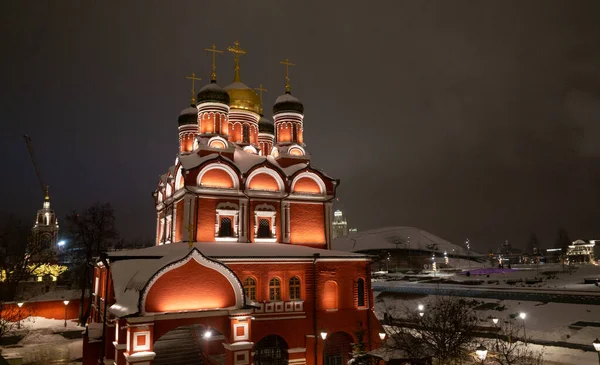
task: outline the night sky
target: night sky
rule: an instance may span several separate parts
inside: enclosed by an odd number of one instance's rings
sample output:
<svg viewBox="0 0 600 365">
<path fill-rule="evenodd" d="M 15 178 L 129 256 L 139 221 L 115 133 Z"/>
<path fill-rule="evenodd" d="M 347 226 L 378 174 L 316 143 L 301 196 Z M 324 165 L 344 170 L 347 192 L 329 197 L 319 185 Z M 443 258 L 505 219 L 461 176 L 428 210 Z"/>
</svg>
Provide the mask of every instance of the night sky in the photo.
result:
<svg viewBox="0 0 600 365">
<path fill-rule="evenodd" d="M 237 39 L 248 54 L 241 59 L 241 81 L 252 87 L 264 86 L 267 116 L 276 97 L 284 91 L 284 68 L 278 62 L 288 56 L 297 66 L 291 69 L 292 93 L 305 103 L 305 141 L 314 166 L 341 180 L 338 207 L 345 210 L 350 226 L 363 230 L 393 225 L 417 226 L 459 244 L 469 237 L 475 250 L 483 251 L 508 241 L 522 247 L 534 231 L 544 247 L 553 245 L 557 229 L 564 226 L 572 239 L 600 237 L 600 1 L 262 1 L 12 1 L 0 3 L 0 118 L 2 125 L 0 152 L 3 171 L 0 188 L 4 194 L 0 211 L 32 220 L 43 199 L 22 135 L 30 133 L 45 181 L 50 185 L 53 206 L 62 218 L 70 209 L 81 209 L 98 200 L 114 204 L 120 231 L 124 238 L 152 237 L 155 232 L 155 214 L 151 194 L 160 176 L 175 160 L 177 149 L 177 116 L 189 104 L 190 84 L 183 78 L 193 71 L 207 83 L 210 78 L 210 56 L 203 50 L 213 44 L 223 50 Z M 227 86 L 233 78 L 233 55 L 218 56 L 218 83 Z"/>
</svg>

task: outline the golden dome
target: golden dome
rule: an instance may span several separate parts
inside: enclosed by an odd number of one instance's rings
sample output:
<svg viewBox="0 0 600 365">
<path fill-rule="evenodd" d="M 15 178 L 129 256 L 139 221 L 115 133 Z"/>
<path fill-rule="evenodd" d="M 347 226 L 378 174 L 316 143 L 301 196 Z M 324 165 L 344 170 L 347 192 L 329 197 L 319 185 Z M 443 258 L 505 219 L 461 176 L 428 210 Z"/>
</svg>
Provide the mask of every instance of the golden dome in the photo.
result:
<svg viewBox="0 0 600 365">
<path fill-rule="evenodd" d="M 231 109 L 239 109 L 253 112 L 260 115 L 260 109 L 261 105 L 259 97 L 257 93 L 253 90 L 241 82 L 238 81 L 231 84 L 224 88 L 228 94 L 230 98 L 230 102 L 229 104 Z"/>
</svg>

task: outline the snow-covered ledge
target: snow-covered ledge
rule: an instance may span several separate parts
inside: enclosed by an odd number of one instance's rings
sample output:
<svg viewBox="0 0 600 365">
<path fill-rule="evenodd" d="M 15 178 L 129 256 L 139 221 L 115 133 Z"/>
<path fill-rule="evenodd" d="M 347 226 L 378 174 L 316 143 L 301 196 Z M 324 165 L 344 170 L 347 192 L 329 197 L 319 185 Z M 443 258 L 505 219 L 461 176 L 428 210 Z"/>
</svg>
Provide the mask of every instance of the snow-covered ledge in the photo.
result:
<svg viewBox="0 0 600 365">
<path fill-rule="evenodd" d="M 126 353 L 124 354 L 125 358 L 128 363 L 133 362 L 148 361 L 152 361 L 156 355 L 155 352 L 151 351 L 144 351 L 142 352 L 138 352 L 130 355 Z"/>
</svg>

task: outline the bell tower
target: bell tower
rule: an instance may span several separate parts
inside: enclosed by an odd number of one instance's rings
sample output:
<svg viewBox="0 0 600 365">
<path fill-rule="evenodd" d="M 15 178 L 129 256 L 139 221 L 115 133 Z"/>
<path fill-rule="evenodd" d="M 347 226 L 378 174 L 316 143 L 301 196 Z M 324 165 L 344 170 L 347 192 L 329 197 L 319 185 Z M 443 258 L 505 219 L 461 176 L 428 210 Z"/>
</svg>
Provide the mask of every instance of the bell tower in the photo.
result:
<svg viewBox="0 0 600 365">
<path fill-rule="evenodd" d="M 48 189 L 46 186 L 46 191 L 42 209 L 38 210 L 33 228 L 32 229 L 34 241 L 37 245 L 45 250 L 50 248 L 54 254 L 57 250 L 58 233 L 59 229 L 58 221 L 54 211 L 51 209 Z"/>
</svg>

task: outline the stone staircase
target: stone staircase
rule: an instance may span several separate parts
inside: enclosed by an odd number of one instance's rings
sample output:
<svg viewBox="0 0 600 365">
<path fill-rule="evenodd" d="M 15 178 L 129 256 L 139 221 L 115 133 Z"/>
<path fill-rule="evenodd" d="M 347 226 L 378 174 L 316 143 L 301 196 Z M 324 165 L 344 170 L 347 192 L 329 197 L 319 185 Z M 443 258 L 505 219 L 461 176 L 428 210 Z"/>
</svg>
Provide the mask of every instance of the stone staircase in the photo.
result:
<svg viewBox="0 0 600 365">
<path fill-rule="evenodd" d="M 154 350 L 156 354 L 154 361 L 154 365 L 200 365 L 204 364 L 203 355 L 198 345 L 195 340 L 196 338 L 195 329 L 188 327 L 181 327 L 169 332 L 160 338 L 154 345 Z"/>
</svg>

